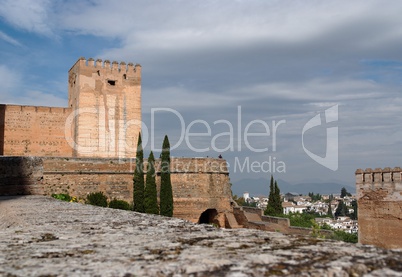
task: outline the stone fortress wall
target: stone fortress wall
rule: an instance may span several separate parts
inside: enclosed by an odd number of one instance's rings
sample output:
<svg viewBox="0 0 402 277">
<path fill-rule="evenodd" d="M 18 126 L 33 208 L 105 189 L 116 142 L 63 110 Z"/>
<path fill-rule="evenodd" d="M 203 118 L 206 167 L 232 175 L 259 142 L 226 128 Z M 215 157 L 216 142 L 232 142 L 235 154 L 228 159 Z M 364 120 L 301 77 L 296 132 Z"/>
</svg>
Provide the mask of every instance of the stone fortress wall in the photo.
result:
<svg viewBox="0 0 402 277">
<path fill-rule="evenodd" d="M 372 244 L 380 247 L 389 248 L 402 248 L 402 169 L 398 167 L 392 169 L 388 168 L 364 169 L 366 170 L 359 169 L 355 171 L 356 181 L 356 187 L 358 203 L 359 242 L 365 244 Z"/>
<path fill-rule="evenodd" d="M 62 108 L 7 105 L 0 105 L 0 155 L 5 157 L 0 157 L 0 195 L 31 194 L 50 195 L 54 193 L 64 193 L 83 198 L 90 192 L 103 191 L 111 199 L 115 198 L 133 202 L 133 168 L 139 131 L 141 131 L 141 66 L 132 64 L 80 58 L 68 72 L 68 107 Z M 237 224 L 233 219 L 229 175 L 224 159 L 205 158 L 197 159 L 187 158 L 172 158 L 171 173 L 174 202 L 174 216 L 196 222 L 214 222 L 223 227 L 230 218 L 233 226 Z M 157 176 L 158 185 L 160 181 Z"/>
<path fill-rule="evenodd" d="M 102 191 L 111 199 L 121 199 L 129 202 L 133 201 L 133 172 L 136 159 L 75 158 L 65 157 L 0 157 L 0 195 L 24 195 L 28 194 L 41 195 L 50 195 L 54 193 L 66 193 L 84 199 L 89 192 Z M 171 175 L 174 200 L 174 216 L 194 222 L 198 222 L 202 213 L 210 209 L 215 210 L 214 218 L 220 226 L 225 226 L 225 214 L 233 212 L 229 199 L 231 199 L 231 191 L 229 181 L 229 173 L 224 159 L 202 158 L 171 158 Z M 160 165 L 157 159 L 156 166 L 158 193 L 160 189 Z"/>
</svg>

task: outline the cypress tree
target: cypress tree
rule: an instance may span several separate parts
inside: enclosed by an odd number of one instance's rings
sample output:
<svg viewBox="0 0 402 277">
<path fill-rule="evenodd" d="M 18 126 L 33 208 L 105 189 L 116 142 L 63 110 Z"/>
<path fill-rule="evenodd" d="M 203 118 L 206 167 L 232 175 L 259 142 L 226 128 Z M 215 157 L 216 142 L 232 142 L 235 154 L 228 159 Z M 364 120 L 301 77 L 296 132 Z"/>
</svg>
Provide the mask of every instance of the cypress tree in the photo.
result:
<svg viewBox="0 0 402 277">
<path fill-rule="evenodd" d="M 280 194 L 280 190 L 277 184 L 277 182 L 275 179 L 275 183 L 274 187 L 275 189 L 274 198 L 275 210 L 275 214 L 281 214 L 283 213 L 282 202 Z"/>
<path fill-rule="evenodd" d="M 154 168 L 155 161 L 154 156 L 152 151 L 151 150 L 148 160 L 148 166 L 146 176 L 146 183 L 144 195 L 144 207 L 145 213 L 152 214 L 159 214 L 159 209 L 157 201 L 157 193 L 155 177 L 155 166 Z"/>
<path fill-rule="evenodd" d="M 328 217 L 333 218 L 332 209 L 331 205 L 331 201 L 330 199 L 329 206 L 327 212 L 327 216 L 330 216 Z"/>
<path fill-rule="evenodd" d="M 170 146 L 169 141 L 167 135 L 166 135 L 163 142 L 161 157 L 161 177 L 160 200 L 160 215 L 171 217 L 173 216 L 173 197 L 171 181 L 170 172 Z"/>
<path fill-rule="evenodd" d="M 271 174 L 270 185 L 269 201 L 269 202 L 273 203 L 274 201 L 274 190 L 275 192 L 274 184 L 274 180 L 272 175 Z"/>
<path fill-rule="evenodd" d="M 133 183 L 133 199 L 134 201 L 133 206 L 133 210 L 139 212 L 144 212 L 144 184 L 143 161 L 143 151 L 142 144 L 141 133 L 139 133 L 137 146 L 136 161 L 136 165 L 134 170 Z"/>
<path fill-rule="evenodd" d="M 340 200 L 337 208 L 335 212 L 335 217 L 338 218 L 340 216 L 348 216 L 348 212 L 346 204 L 341 200 L 341 202 Z"/>
<path fill-rule="evenodd" d="M 345 187 L 344 186 L 341 190 L 341 194 L 340 197 L 343 198 L 346 196 L 347 196 L 347 191 Z"/>
<path fill-rule="evenodd" d="M 270 190 L 268 199 L 268 203 L 265 211 L 264 214 L 269 215 L 275 215 L 275 203 L 274 205 L 275 199 L 274 195 L 275 193 L 274 180 L 272 175 L 271 174 L 270 186 Z"/>
</svg>

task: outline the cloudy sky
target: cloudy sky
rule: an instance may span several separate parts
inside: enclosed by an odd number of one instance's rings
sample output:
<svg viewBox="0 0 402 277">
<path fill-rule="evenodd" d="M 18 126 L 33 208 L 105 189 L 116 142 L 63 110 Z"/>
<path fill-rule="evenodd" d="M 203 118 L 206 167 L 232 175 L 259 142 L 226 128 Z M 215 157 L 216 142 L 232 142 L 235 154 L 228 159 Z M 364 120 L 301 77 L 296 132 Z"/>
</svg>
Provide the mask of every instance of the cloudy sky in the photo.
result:
<svg viewBox="0 0 402 277">
<path fill-rule="evenodd" d="M 150 149 L 153 137 L 155 147 L 160 148 L 163 136 L 168 133 L 171 143 L 173 156 L 216 157 L 220 154 L 229 162 L 232 180 L 274 176 L 291 182 L 306 181 L 338 181 L 354 185 L 354 172 L 357 168 L 401 166 L 402 130 L 402 75 L 402 1 L 298 1 L 274 0 L 167 1 L 0 0 L 0 103 L 51 106 L 67 106 L 67 72 L 80 56 L 138 63 L 142 65 L 143 122 L 149 130 L 146 149 Z"/>
</svg>

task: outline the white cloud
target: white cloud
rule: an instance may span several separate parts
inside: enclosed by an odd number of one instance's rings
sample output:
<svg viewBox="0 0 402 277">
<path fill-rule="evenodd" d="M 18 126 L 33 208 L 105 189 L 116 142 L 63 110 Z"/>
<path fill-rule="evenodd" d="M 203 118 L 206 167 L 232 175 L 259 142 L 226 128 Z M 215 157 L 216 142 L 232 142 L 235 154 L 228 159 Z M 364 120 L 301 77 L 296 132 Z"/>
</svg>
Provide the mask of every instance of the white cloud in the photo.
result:
<svg viewBox="0 0 402 277">
<path fill-rule="evenodd" d="M 342 31 L 345 39 L 352 39 L 361 35 L 361 40 L 356 41 L 355 47 L 372 47 L 384 42 L 395 40 L 402 30 L 402 20 L 399 15 L 397 7 L 402 8 L 402 3 L 397 1 L 390 2 L 386 5 L 378 1 L 306 1 L 302 2 L 286 1 L 254 1 L 250 2 L 216 1 L 193 2 L 187 1 L 166 1 L 158 4 L 128 1 L 100 1 L 95 4 L 88 2 L 75 5 L 66 4 L 60 14 L 62 24 L 64 28 L 86 34 L 109 37 L 116 37 L 122 39 L 125 51 L 129 48 L 142 49 L 172 49 L 176 50 L 185 49 L 203 49 L 211 47 L 236 47 L 258 43 L 287 44 L 304 43 L 321 37 L 325 38 L 333 32 Z"/>
<path fill-rule="evenodd" d="M 52 26 L 54 23 L 49 20 L 50 8 L 52 4 L 52 0 L 37 0 L 33 1 L 29 0 L 1 0 L 0 3 L 1 7 L 0 12 L 0 16 L 6 20 L 7 22 L 16 27 L 31 32 L 37 33 L 48 36 L 52 35 Z"/>
<path fill-rule="evenodd" d="M 246 91 L 253 95 L 257 95 L 269 97 L 273 97 L 281 99 L 310 101 L 312 102 L 335 101 L 346 101 L 360 99 L 365 99 L 378 98 L 384 95 L 384 88 L 380 85 L 368 80 L 360 80 L 348 79 L 344 80 L 324 79 L 314 79 L 301 82 L 273 83 L 261 84 L 257 84 L 249 88 L 244 88 L 247 90 L 242 92 L 243 96 Z"/>
<path fill-rule="evenodd" d="M 20 74 L 14 70 L 10 69 L 5 65 L 0 65 L 0 94 L 3 95 L 11 92 L 20 82 Z"/>
<path fill-rule="evenodd" d="M 22 44 L 20 42 L 4 33 L 5 32 L 0 31 L 0 39 L 5 41 L 15 46 L 22 46 Z"/>
</svg>

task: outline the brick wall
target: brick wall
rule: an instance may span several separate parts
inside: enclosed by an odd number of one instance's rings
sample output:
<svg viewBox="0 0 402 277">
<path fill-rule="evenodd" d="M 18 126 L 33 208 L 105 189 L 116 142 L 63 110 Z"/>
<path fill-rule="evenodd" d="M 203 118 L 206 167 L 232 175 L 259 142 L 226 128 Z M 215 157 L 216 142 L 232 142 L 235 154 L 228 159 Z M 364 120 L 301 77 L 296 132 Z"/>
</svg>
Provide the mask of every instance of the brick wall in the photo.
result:
<svg viewBox="0 0 402 277">
<path fill-rule="evenodd" d="M 66 119 L 71 112 L 71 109 L 67 108 L 41 107 L 11 105 L 0 105 L 0 155 L 21 156 L 72 156 L 72 150 L 65 138 L 65 127 Z"/>
</svg>

